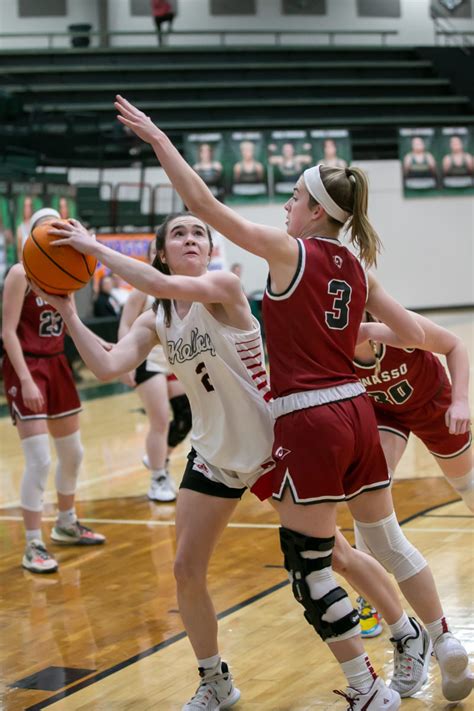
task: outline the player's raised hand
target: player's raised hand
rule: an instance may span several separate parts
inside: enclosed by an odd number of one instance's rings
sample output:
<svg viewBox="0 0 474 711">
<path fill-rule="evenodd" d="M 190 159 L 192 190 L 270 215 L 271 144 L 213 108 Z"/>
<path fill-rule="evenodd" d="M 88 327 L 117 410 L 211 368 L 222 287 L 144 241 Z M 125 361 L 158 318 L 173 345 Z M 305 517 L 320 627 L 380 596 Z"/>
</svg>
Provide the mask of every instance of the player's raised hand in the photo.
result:
<svg viewBox="0 0 474 711">
<path fill-rule="evenodd" d="M 159 138 L 162 134 L 161 130 L 156 126 L 148 116 L 120 95 L 117 95 L 114 105 L 119 113 L 117 117 L 120 122 L 134 132 L 139 138 L 148 143 L 152 143 Z"/>
<path fill-rule="evenodd" d="M 88 230 L 78 221 L 74 219 L 70 219 L 67 223 L 61 222 L 52 222 L 52 229 L 48 230 L 48 234 L 54 235 L 59 238 L 50 244 L 55 247 L 66 245 L 71 247 L 84 254 L 91 254 L 97 245 L 95 236 L 90 234 Z"/>
</svg>

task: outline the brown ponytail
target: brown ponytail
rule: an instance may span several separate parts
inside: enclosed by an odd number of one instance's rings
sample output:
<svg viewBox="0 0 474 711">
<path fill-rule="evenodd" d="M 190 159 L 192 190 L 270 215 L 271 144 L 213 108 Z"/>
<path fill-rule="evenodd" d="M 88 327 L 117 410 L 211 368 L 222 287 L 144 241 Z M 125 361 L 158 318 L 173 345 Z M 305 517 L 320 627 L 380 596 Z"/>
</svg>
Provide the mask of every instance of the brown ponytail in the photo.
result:
<svg viewBox="0 0 474 711">
<path fill-rule="evenodd" d="M 320 170 L 321 179 L 328 193 L 339 207 L 351 214 L 346 224 L 347 228 L 350 232 L 350 242 L 357 246 L 361 260 L 369 267 L 376 265 L 377 257 L 382 245 L 379 236 L 370 222 L 367 215 L 368 199 L 368 181 L 365 172 L 356 167 L 340 168 L 334 168 L 321 165 Z M 329 222 L 342 228 L 344 224 L 327 215 Z M 310 206 L 316 204 L 315 200 L 310 196 Z"/>
<path fill-rule="evenodd" d="M 170 223 L 177 218 L 184 217 L 193 216 L 193 213 L 187 212 L 179 212 L 169 214 L 164 221 L 158 228 L 156 234 L 156 254 L 151 266 L 167 276 L 171 275 L 168 264 L 162 261 L 160 253 L 165 250 L 165 246 L 168 229 Z M 168 328 L 171 323 L 171 299 L 156 298 L 151 309 L 156 313 L 161 302 L 165 316 L 165 324 Z M 210 246 L 210 254 L 212 254 L 213 246 L 212 236 L 209 227 L 205 224 Z"/>
</svg>

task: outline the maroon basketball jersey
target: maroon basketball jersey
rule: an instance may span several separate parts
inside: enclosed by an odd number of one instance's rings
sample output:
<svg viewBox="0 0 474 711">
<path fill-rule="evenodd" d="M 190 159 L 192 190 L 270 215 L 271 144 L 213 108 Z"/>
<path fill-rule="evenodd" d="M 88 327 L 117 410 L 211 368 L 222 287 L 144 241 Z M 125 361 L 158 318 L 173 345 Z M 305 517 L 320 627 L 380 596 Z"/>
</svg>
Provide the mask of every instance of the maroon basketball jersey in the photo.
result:
<svg viewBox="0 0 474 711">
<path fill-rule="evenodd" d="M 62 353 L 64 349 L 64 327 L 62 318 L 58 312 L 30 290 L 26 293 L 17 330 L 17 335 L 19 339 L 24 353 L 41 356 L 45 356 Z"/>
<path fill-rule="evenodd" d="M 375 364 L 365 365 L 361 362 L 355 361 L 356 372 L 369 394 L 373 399 L 375 408 L 392 412 L 406 411 L 423 405 L 435 395 L 448 380 L 444 369 L 437 357 L 430 352 L 414 349 L 400 349 L 381 344 L 380 359 L 380 372 L 375 374 Z"/>
<path fill-rule="evenodd" d="M 319 237 L 312 237 L 304 240 L 298 239 L 299 251 L 299 262 L 294 278 L 286 291 L 281 294 L 273 294 L 268 284 L 263 303 L 266 339 L 269 357 L 272 397 L 280 397 L 297 392 L 320 389 L 357 381 L 353 360 L 355 345 L 367 297 L 367 284 L 364 272 L 358 260 L 345 246 L 335 240 Z"/>
</svg>

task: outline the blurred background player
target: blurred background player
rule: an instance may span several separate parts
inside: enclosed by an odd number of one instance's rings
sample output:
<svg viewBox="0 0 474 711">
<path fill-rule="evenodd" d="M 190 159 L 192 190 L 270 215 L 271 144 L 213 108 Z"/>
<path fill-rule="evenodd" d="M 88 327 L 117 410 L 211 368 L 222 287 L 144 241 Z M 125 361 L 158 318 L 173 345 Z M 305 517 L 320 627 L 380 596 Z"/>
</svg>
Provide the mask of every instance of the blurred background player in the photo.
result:
<svg viewBox="0 0 474 711">
<path fill-rule="evenodd" d="M 2 334 L 5 351 L 3 370 L 6 395 L 12 419 L 20 438 L 25 461 L 25 467 L 21 484 L 20 500 L 26 535 L 26 546 L 21 565 L 34 573 L 56 572 L 59 564 L 47 550 L 42 536 L 41 525 L 45 487 L 51 463 L 48 433 L 53 437 L 57 458 L 56 475 L 55 479 L 58 503 L 58 518 L 51 532 L 51 540 L 56 543 L 70 545 L 94 545 L 104 543 L 105 537 L 80 524 L 77 518 L 74 505 L 76 486 L 83 453 L 79 430 L 79 413 L 81 406 L 70 368 L 64 353 L 64 323 L 58 312 L 29 289 L 23 266 L 19 263 L 11 268 L 5 280 L 3 299 L 3 321 Z M 59 218 L 59 213 L 48 207 L 36 212 L 31 219 L 31 229 L 45 219 Z"/>
</svg>

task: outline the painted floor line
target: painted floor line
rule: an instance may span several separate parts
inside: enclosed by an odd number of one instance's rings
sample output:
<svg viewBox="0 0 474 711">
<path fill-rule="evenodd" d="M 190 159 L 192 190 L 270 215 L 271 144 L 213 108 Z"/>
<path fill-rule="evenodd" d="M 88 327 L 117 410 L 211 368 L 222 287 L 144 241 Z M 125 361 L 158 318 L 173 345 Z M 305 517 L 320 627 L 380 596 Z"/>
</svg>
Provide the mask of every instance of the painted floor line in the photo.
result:
<svg viewBox="0 0 474 711">
<path fill-rule="evenodd" d="M 175 520 L 133 520 L 117 519 L 85 518 L 81 517 L 81 522 L 89 524 L 116 525 L 130 525 L 154 527 L 158 527 L 175 526 Z M 474 528 L 455 528 L 437 527 L 421 528 L 404 526 L 404 531 L 415 533 L 474 533 Z M 230 522 L 226 528 L 245 529 L 278 529 L 281 525 L 269 523 L 267 524 Z M 0 521 L 22 521 L 22 516 L 16 516 L 0 515 Z M 42 521 L 51 522 L 56 521 L 56 517 L 43 517 Z"/>
</svg>

